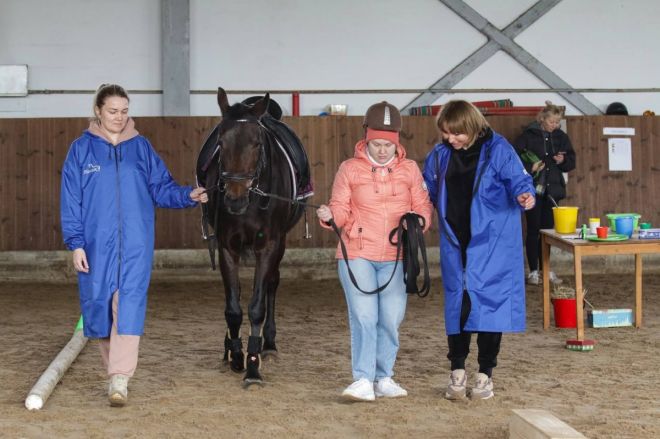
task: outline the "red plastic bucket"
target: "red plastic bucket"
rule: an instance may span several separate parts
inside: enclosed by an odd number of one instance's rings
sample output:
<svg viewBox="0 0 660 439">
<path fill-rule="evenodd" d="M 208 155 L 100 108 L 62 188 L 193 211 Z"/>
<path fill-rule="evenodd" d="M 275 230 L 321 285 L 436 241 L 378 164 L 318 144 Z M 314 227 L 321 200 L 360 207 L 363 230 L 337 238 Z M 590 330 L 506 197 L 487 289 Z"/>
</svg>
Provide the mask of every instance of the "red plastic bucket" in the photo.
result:
<svg viewBox="0 0 660 439">
<path fill-rule="evenodd" d="M 555 325 L 559 328 L 576 328 L 577 321 L 576 312 L 576 298 L 556 298 L 552 300 L 554 311 Z"/>
</svg>

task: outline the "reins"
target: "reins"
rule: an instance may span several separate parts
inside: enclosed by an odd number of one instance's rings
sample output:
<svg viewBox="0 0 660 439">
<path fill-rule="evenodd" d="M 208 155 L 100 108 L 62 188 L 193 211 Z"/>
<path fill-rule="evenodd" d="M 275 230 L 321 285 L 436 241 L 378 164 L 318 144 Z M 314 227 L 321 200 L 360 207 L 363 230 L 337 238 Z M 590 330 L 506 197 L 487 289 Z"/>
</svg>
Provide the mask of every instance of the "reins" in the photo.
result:
<svg viewBox="0 0 660 439">
<path fill-rule="evenodd" d="M 390 232 L 389 242 L 397 247 L 396 259 L 391 276 L 386 283 L 371 291 L 365 291 L 359 286 L 350 266 L 346 247 L 338 227 L 332 219 L 328 223 L 338 236 L 342 255 L 347 267 L 348 273 L 352 283 L 358 290 L 365 294 L 376 294 L 381 292 L 389 285 L 393 278 L 399 262 L 399 257 L 403 254 L 404 282 L 406 286 L 406 294 L 416 294 L 420 297 L 425 297 L 430 292 L 430 277 L 425 245 L 423 237 L 423 229 L 425 225 L 425 218 L 410 211 L 402 216 L 397 227 Z M 418 256 L 419 252 L 423 261 L 424 275 L 423 283 L 421 288 L 417 288 L 417 278 L 420 273 L 420 269 Z M 397 238 L 396 242 L 392 241 L 395 235 Z"/>
</svg>

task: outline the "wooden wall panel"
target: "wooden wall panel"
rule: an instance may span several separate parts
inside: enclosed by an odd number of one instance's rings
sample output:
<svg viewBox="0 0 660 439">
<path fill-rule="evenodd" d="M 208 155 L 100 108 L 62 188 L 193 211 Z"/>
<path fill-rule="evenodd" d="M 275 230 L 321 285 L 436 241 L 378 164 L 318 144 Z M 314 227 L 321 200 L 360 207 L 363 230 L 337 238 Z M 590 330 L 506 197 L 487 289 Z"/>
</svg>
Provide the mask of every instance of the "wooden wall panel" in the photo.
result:
<svg viewBox="0 0 660 439">
<path fill-rule="evenodd" d="M 19 248 L 19 235 L 22 231 L 23 212 L 19 212 L 19 207 L 24 201 L 19 199 L 19 197 L 24 199 L 23 190 L 24 183 L 21 182 L 25 174 L 19 169 L 18 162 L 26 162 L 18 153 L 26 143 L 28 120 L 24 119 L 14 120 L 0 119 L 0 249 L 6 250 Z"/>
<path fill-rule="evenodd" d="M 604 220 L 607 212 L 633 211 L 642 214 L 644 220 L 660 226 L 660 204 L 656 201 L 660 193 L 660 117 L 619 116 L 579 117 L 567 117 L 568 131 L 577 153 L 577 169 L 569 174 L 568 197 L 562 204 L 580 206 L 580 223 L 595 215 Z M 61 238 L 59 219 L 59 199 L 61 168 L 70 144 L 88 125 L 86 118 L 45 118 L 41 119 L 0 119 L 0 251 L 19 250 L 56 250 L 64 248 Z M 362 117 L 331 116 L 327 117 L 288 117 L 284 120 L 299 134 L 308 152 L 316 194 L 309 201 L 314 204 L 326 203 L 329 199 L 334 176 L 341 161 L 353 156 L 355 142 L 363 136 Z M 170 170 L 177 183 L 191 185 L 195 184 L 194 167 L 197 153 L 214 125 L 219 121 L 219 117 L 136 117 L 136 128 L 149 139 Z M 204 248 L 200 230 L 200 208 L 181 210 L 157 209 L 156 248 Z M 426 155 L 438 140 L 433 117 L 404 117 L 404 126 L 401 136 L 409 157 L 422 166 Z M 607 127 L 635 127 L 636 135 L 632 138 L 633 172 L 610 172 L 608 167 L 607 136 L 602 135 L 602 128 Z M 303 239 L 304 222 L 299 223 L 289 235 L 288 246 L 297 248 L 335 247 L 336 239 L 333 233 L 319 227 L 313 208 L 308 210 L 308 220 L 312 239 Z M 489 116 L 488 120 L 496 131 L 513 141 L 534 118 L 527 116 Z M 428 245 L 437 245 L 438 235 L 434 227 L 427 238 Z"/>
<path fill-rule="evenodd" d="M 148 138 L 159 155 L 164 161 L 173 177 L 179 184 L 195 186 L 195 164 L 198 153 L 210 132 L 218 122 L 220 118 L 210 117 L 189 118 L 185 117 L 145 117 L 136 119 L 136 126 L 140 132 Z M 156 216 L 156 248 L 198 248 L 202 245 L 200 224 L 201 208 L 179 210 L 165 209 L 157 209 Z"/>
</svg>

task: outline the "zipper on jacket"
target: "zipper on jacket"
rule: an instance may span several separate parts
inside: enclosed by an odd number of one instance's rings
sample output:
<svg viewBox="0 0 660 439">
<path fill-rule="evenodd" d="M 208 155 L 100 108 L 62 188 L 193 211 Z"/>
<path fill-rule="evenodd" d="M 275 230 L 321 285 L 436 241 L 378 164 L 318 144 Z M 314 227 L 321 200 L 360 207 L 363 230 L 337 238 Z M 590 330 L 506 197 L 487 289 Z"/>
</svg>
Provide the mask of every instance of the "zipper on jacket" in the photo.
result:
<svg viewBox="0 0 660 439">
<path fill-rule="evenodd" d="M 120 182 L 120 178 L 119 161 L 117 155 L 117 148 L 116 145 L 114 149 L 114 153 L 116 172 L 116 179 L 117 199 L 118 207 L 117 205 L 118 221 L 118 261 L 117 284 L 117 291 L 120 287 L 120 282 L 122 259 L 122 224 L 121 205 Z"/>
<path fill-rule="evenodd" d="M 359 247 L 361 251 L 363 249 L 362 232 L 362 227 L 358 227 L 358 237 Z"/>
</svg>

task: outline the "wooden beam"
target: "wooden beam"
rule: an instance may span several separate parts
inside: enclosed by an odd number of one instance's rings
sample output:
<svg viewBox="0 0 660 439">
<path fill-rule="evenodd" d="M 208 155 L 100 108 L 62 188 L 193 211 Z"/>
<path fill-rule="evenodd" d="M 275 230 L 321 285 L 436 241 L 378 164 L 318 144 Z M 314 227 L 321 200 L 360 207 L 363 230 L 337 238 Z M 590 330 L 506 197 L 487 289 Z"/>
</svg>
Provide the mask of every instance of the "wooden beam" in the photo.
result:
<svg viewBox="0 0 660 439">
<path fill-rule="evenodd" d="M 77 357 L 86 344 L 88 340 L 84 335 L 82 329 L 77 329 L 68 343 L 59 353 L 43 373 L 30 391 L 25 401 L 25 405 L 28 410 L 40 410 L 53 391 L 55 387 L 62 378 L 70 366 Z"/>
<path fill-rule="evenodd" d="M 586 437 L 558 418 L 548 411 L 537 409 L 513 409 L 513 415 L 510 420 L 509 427 L 509 439 L 586 439 Z"/>
</svg>

